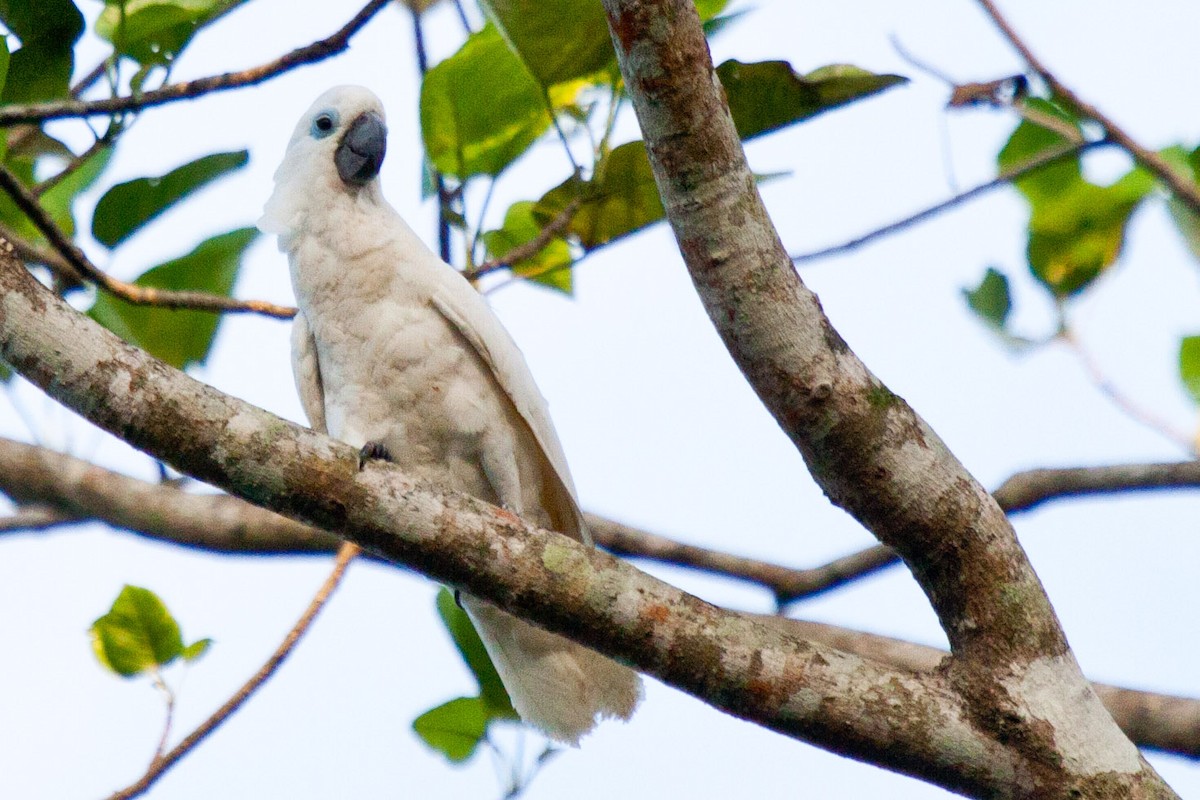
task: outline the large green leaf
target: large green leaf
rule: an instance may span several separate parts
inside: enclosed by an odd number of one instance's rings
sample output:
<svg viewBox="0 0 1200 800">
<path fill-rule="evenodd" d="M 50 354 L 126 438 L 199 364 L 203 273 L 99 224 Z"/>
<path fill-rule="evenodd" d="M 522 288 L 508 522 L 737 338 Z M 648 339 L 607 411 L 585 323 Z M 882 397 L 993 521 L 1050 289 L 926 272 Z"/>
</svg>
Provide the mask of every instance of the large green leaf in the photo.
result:
<svg viewBox="0 0 1200 800">
<path fill-rule="evenodd" d="M 115 50 L 145 65 L 167 64 L 177 56 L 204 23 L 228 7 L 244 0 L 107 0 L 105 8 L 96 21 L 95 30 L 99 36 L 113 44 Z"/>
<path fill-rule="evenodd" d="M 177 368 L 183 368 L 193 363 L 204 363 L 209 353 L 222 315 L 203 311 L 175 310 L 143 305 L 135 305 L 105 293 L 99 295 L 88 313 L 98 322 L 123 338 Z M 243 254 L 259 233 L 253 228 L 241 228 L 207 239 L 186 255 L 150 269 L 134 282 L 139 286 L 172 290 L 194 290 L 228 296 L 234 286 Z"/>
<path fill-rule="evenodd" d="M 481 698 L 490 717 L 516 718 L 516 713 L 494 666 L 468 615 L 457 604 L 451 591 L 441 588 L 436 599 L 437 611 L 464 661 L 478 682 Z"/>
<path fill-rule="evenodd" d="M 603 70 L 616 60 L 604 10 L 600 0 L 482 0 L 481 4 L 535 79 L 544 87 L 591 75 Z"/>
<path fill-rule="evenodd" d="M 1182 337 L 1179 353 L 1179 372 L 1181 380 L 1193 401 L 1200 406 L 1200 335 Z"/>
<path fill-rule="evenodd" d="M 634 141 L 613 149 L 590 182 L 572 178 L 549 191 L 538 203 L 534 213 L 539 225 L 545 225 L 577 198 L 582 202 L 567 228 L 587 250 L 599 247 L 661 220 L 664 212 L 643 141 Z"/>
<path fill-rule="evenodd" d="M 451 762 L 458 763 L 465 761 L 473 755 L 479 743 L 484 739 L 490 719 L 484 700 L 480 697 L 461 697 L 431 709 L 414 720 L 413 729 L 428 745 L 444 754 Z"/>
<path fill-rule="evenodd" d="M 188 195 L 209 183 L 245 165 L 248 160 L 248 151 L 242 150 L 208 155 L 181 166 L 161 176 L 136 179 L 119 184 L 108 190 L 97 204 L 92 221 L 92 233 L 97 240 L 109 247 L 119 244 Z"/>
<path fill-rule="evenodd" d="M 147 589 L 125 585 L 109 611 L 94 622 L 90 629 L 93 650 L 97 658 L 103 665 L 119 675 L 129 677 L 167 665 L 184 653 L 184 647 L 179 626 L 157 595 Z"/>
<path fill-rule="evenodd" d="M 600 74 L 618 76 L 615 69 L 615 54 L 606 17 L 601 0 L 481 0 L 480 4 L 529 71 L 543 88 Z M 729 0 L 697 0 L 696 5 L 702 20 L 707 23 L 724 9 Z"/>
<path fill-rule="evenodd" d="M 1082 179 L 1050 198 L 1042 197 L 1032 204 L 1027 252 L 1030 267 L 1036 277 L 1058 297 L 1066 297 L 1084 289 L 1117 259 L 1123 247 L 1126 227 L 1131 214 L 1153 187 L 1154 181 L 1149 173 L 1139 167 L 1133 169 L 1111 186 L 1098 186 Z"/>
<path fill-rule="evenodd" d="M 798 74 L 785 60 L 750 63 L 731 60 L 723 63 L 716 70 L 727 95 L 730 110 L 740 137 L 749 139 L 801 121 L 906 82 L 906 78 L 898 75 L 873 73 L 851 65 L 829 65 L 804 75 Z"/>
<path fill-rule="evenodd" d="M 1014 182 L 1030 205 L 1029 237 L 1027 244 L 1027 256 L 1031 271 L 1057 298 L 1065 298 L 1086 288 L 1118 258 L 1124 243 L 1125 231 L 1131 214 L 1154 186 L 1153 176 L 1137 166 L 1112 185 L 1100 186 L 1084 179 L 1079 155 L 1051 163 Z M 1058 151 L 1074 143 L 1063 131 L 1079 131 L 1079 122 L 1053 102 L 1033 97 L 1025 102 L 1035 121 L 1023 120 L 997 156 L 1000 171 L 1012 170 L 1048 153 Z M 1053 120 L 1054 125 L 1037 124 L 1036 119 Z"/>
<path fill-rule="evenodd" d="M 573 261 L 568 243 L 559 237 L 554 237 L 537 253 L 511 265 L 512 272 L 569 294 L 572 289 L 572 273 L 570 268 Z M 501 259 L 515 247 L 533 241 L 543 230 L 534 214 L 535 203 L 528 201 L 519 201 L 507 210 L 502 228 L 484 233 L 483 241 L 491 258 Z"/>
<path fill-rule="evenodd" d="M 430 70 L 421 85 L 420 114 L 423 141 L 430 160 L 440 172 L 462 179 L 479 174 L 496 175 L 523 153 L 551 123 L 541 88 L 503 39 L 495 26 L 489 25 L 468 38 L 460 50 Z"/>
<path fill-rule="evenodd" d="M 22 47 L 11 56 L 7 77 L 0 103 L 21 103 L 65 97 L 74 65 L 73 48 L 84 29 L 84 19 L 72 0 L 0 0 L 0 22 L 21 40 Z"/>
</svg>

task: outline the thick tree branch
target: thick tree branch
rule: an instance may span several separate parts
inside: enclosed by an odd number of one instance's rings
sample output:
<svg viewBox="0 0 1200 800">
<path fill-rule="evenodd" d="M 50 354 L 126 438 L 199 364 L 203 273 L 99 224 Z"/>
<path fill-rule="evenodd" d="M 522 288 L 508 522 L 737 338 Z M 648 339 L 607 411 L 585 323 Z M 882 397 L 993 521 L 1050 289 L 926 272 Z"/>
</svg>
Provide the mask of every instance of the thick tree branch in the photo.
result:
<svg viewBox="0 0 1200 800">
<path fill-rule="evenodd" d="M 1200 699 L 1165 695 L 1102 684 L 1094 683 L 1093 688 L 1122 730 L 1141 747 L 1169 752 L 1192 758 L 1200 758 Z M 938 669 L 949 654 L 942 650 L 892 638 L 831 625 L 783 617 L 759 617 L 765 624 L 775 624 L 796 635 L 875 661 L 915 672 L 926 672 Z"/>
<path fill-rule="evenodd" d="M 799 280 L 762 203 L 715 74 L 698 14 L 691 0 L 604 0 L 621 71 L 640 123 L 659 193 L 697 291 L 726 347 L 762 401 L 799 450 L 827 496 L 901 554 L 936 611 L 955 655 L 947 672 L 982 726 L 1001 734 L 1032 761 L 1042 797 L 1090 794 L 1102 774 L 1133 796 L 1170 796 L 1170 791 L 1117 728 L 1078 669 L 1055 614 L 1003 511 L 914 411 L 870 373 L 833 328 L 812 292 Z"/>
<path fill-rule="evenodd" d="M 463 495 L 437 493 L 386 463 L 372 463 L 360 472 L 355 450 L 207 387 L 126 344 L 52 295 L 13 258 L 0 254 L 0 357 L 37 385 L 96 424 L 193 477 L 322 528 L 335 531 L 377 555 L 411 567 L 629 663 L 728 712 L 792 736 L 972 795 L 1044 796 L 1045 766 L 988 729 L 945 673 L 914 675 L 796 638 L 698 600 L 610 556 L 562 536 L 533 528 L 509 513 Z"/>
<path fill-rule="evenodd" d="M 294 308 L 256 300 L 244 300 L 197 291 L 174 291 L 141 286 L 116 279 L 98 268 L 66 234 L 40 204 L 37 197 L 6 167 L 0 164 L 0 187 L 60 254 L 72 269 L 105 291 L 133 304 L 179 309 L 188 309 L 230 313 L 234 312 L 253 313 L 289 320 L 297 312 Z"/>
<path fill-rule="evenodd" d="M 1001 32 L 1029 65 L 1031 69 L 1039 75 L 1056 97 L 1063 101 L 1078 115 L 1096 122 L 1104 129 L 1106 138 L 1126 150 L 1139 164 L 1159 178 L 1193 213 L 1200 214 L 1200 187 L 1189 177 L 1178 172 L 1159 154 L 1141 145 L 1111 119 L 1094 106 L 1084 100 L 1072 89 L 1060 81 L 1032 51 L 991 0 L 978 0 L 981 6 Z"/>
<path fill-rule="evenodd" d="M 0 522 L 0 532 L 10 523 L 13 529 L 32 530 L 90 517 L 159 540 L 216 552 L 246 554 L 330 555 L 339 550 L 342 539 L 224 494 L 189 494 L 170 484 L 155 484 L 137 480 L 44 448 L 0 438 L 0 491 L 16 499 L 47 504 L 26 506 Z M 1138 745 L 1200 758 L 1200 700 L 1167 696 L 1094 683 L 1095 689 L 1118 723 Z M 696 567 L 723 574 L 793 586 L 831 569 L 793 570 L 762 562 L 745 563 L 751 560 L 691 547 L 590 514 L 587 519 L 597 541 L 609 551 Z M 859 656 L 914 672 L 931 671 L 947 655 L 944 651 L 849 629 L 780 617 L 759 617 L 760 622 Z M 1082 469 L 1021 472 L 1004 484 L 1014 486 L 1014 496 L 1034 502 L 1047 498 L 1050 487 L 1065 485 L 1053 473 L 1086 472 Z M 1130 470 L 1137 484 L 1147 468 L 1095 468 L 1102 473 Z M 1150 468 L 1188 466 L 1200 478 L 1200 471 L 1189 465 L 1151 465 Z M 1039 479 L 1040 472 L 1051 473 L 1049 481 Z"/>
<path fill-rule="evenodd" d="M 348 47 L 350 39 L 369 22 L 371 18 L 388 4 L 388 0 L 370 0 L 346 25 L 328 37 L 292 51 L 274 60 L 253 68 L 164 86 L 158 89 L 132 95 L 88 101 L 69 99 L 22 105 L 11 105 L 0 108 L 0 127 L 60 118 L 118 114 L 196 97 L 213 92 L 256 85 L 300 66 L 317 62 L 341 53 Z"/>
</svg>

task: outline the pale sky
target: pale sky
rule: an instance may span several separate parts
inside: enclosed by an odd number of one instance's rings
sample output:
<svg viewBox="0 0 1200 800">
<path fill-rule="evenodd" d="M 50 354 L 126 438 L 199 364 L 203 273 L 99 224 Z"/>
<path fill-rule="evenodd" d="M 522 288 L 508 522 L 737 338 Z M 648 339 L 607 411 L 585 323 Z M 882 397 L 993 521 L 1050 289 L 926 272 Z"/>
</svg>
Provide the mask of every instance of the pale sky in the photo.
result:
<svg viewBox="0 0 1200 800">
<path fill-rule="evenodd" d="M 821 497 L 799 457 L 745 385 L 702 313 L 667 227 L 661 225 L 588 258 L 577 271 L 574 300 L 532 286 L 507 287 L 490 298 L 522 348 L 550 405 L 586 509 L 698 544 L 804 568 L 872 543 L 868 533 Z M 176 615 L 188 639 L 212 636 L 216 645 L 187 675 L 178 702 L 176 740 L 230 695 L 277 644 L 328 571 L 326 559 L 259 560 L 199 555 L 93 526 L 0 541 L 0 635 L 11 653 L 0 669 L 0 798 L 102 797 L 139 777 L 161 733 L 162 703 L 146 681 L 122 681 L 103 671 L 91 657 L 85 630 L 128 582 L 156 590 Z M 1052 325 L 1048 303 L 1023 266 L 1024 207 L 1014 191 L 1004 189 L 909 232 L 802 271 L 840 332 L 872 369 L 920 412 L 989 488 L 1020 469 L 1176 459 L 1181 450 L 1117 411 L 1061 346 L 1014 358 L 968 312 L 959 292 L 994 264 L 1014 278 L 1019 329 L 1036 336 Z M 994 175 L 993 156 L 1015 123 L 1000 112 L 942 113 L 947 88 L 900 60 L 888 37 L 960 80 L 991 80 L 1018 70 L 1015 56 L 970 1 L 818 3 L 762 0 L 713 44 L 715 59 L 788 59 L 801 73 L 835 61 L 914 77 L 914 84 L 754 143 L 747 152 L 755 172 L 792 171 L 763 190 L 787 246 L 796 252 L 839 242 L 948 196 L 947 160 L 962 188 Z M 487 753 L 458 770 L 421 744 L 409 727 L 417 714 L 475 688 L 432 611 L 435 587 L 419 575 L 357 563 L 322 617 L 283 670 L 227 725 L 165 777 L 147 796 L 166 800 L 223 797 L 493 798 L 501 792 Z M 250 148 L 251 164 L 144 230 L 110 263 L 98 245 L 88 251 L 124 279 L 257 217 L 294 121 L 317 94 L 336 83 L 366 84 L 382 97 L 389 114 L 389 154 L 383 170 L 384 192 L 420 233 L 433 240 L 433 207 L 420 202 L 415 73 L 409 15 L 389 8 L 355 39 L 350 53 L 260 86 L 147 111 L 127 135 L 100 186 L 159 173 L 211 151 Z M 1058 503 L 1013 519 L 1086 672 L 1098 681 L 1196 696 L 1200 542 L 1195 534 L 1196 494 L 1180 493 Z M 648 698 L 631 724 L 610 724 L 544 768 L 526 798 L 741 797 L 787 791 L 813 798 L 936 798 L 946 792 L 764 731 L 648 679 Z M 1200 9 L 1183 0 L 1152 3 L 1009 0 L 1002 8 L 1058 75 L 1152 147 L 1200 141 L 1195 33 Z M 1200 330 L 1196 267 L 1156 201 L 1135 217 L 1123 262 L 1071 311 L 1082 337 L 1113 382 L 1180 428 L 1194 430 L 1197 416 L 1174 374 L 1178 338 Z M 360 4 L 256 0 L 195 41 L 175 69 L 180 80 L 260 63 L 338 29 Z M 202 380 L 292 419 L 304 420 L 291 384 L 286 323 L 240 315 L 226 320 Z M 942 645 L 935 618 L 910 576 L 898 568 L 794 608 L 795 615 Z M 151 460 L 88 427 L 25 384 L 14 395 L 45 444 L 149 480 Z M 565 176 L 562 154 L 551 142 L 502 180 L 492 204 L 494 222 L 513 200 L 533 198 Z M 290 303 L 285 259 L 265 237 L 251 250 L 236 293 Z M 650 565 L 646 569 L 711 601 L 749 610 L 770 611 L 765 592 L 696 573 Z M 1178 758 L 1150 756 L 1180 795 L 1200 794 L 1200 767 Z M 457 18 L 444 7 L 428 17 L 435 58 L 456 48 Z M 0 396 L 0 436 L 31 437 L 7 399 Z M 1122 157 L 1106 153 L 1087 163 L 1097 180 L 1125 168 Z M 79 58 L 85 69 L 104 53 L 93 41 Z M 618 142 L 638 135 L 628 110 Z M 56 128 L 81 143 L 78 122 Z M 527 754 L 542 746 L 533 734 L 523 737 Z M 499 737 L 511 752 L 520 737 Z"/>
</svg>

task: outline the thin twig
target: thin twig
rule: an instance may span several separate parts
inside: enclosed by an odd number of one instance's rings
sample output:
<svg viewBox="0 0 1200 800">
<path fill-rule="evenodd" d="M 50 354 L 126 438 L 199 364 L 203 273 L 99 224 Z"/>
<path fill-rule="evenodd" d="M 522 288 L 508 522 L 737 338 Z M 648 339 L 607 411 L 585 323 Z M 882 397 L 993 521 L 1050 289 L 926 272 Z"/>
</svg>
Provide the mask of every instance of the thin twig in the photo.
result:
<svg viewBox="0 0 1200 800">
<path fill-rule="evenodd" d="M 78 170 L 94 156 L 114 142 L 123 128 L 115 118 L 102 136 L 96 138 L 94 142 L 83 152 L 73 157 L 61 170 L 32 188 L 31 193 L 36 197 L 40 197 Z"/>
<path fill-rule="evenodd" d="M 1099 391 L 1128 417 L 1155 432 L 1179 446 L 1188 454 L 1195 454 L 1195 445 L 1190 436 L 1153 412 L 1143 407 L 1123 392 L 1108 376 L 1089 350 L 1084 346 L 1077 333 L 1064 322 L 1061 326 L 1057 338 L 1063 342 L 1080 363 L 1090 380 Z"/>
<path fill-rule="evenodd" d="M 33 505 L 20 508 L 8 515 L 0 517 L 0 534 L 34 531 L 42 530 L 78 521 L 78 517 L 60 509 L 47 505 Z"/>
<path fill-rule="evenodd" d="M 224 704 L 181 742 L 160 758 L 155 759 L 148 770 L 137 782 L 111 795 L 108 800 L 129 800 L 142 794 L 176 763 L 193 749 L 243 705 L 274 673 L 295 648 L 340 582 L 350 561 L 359 553 L 359 547 L 347 541 L 338 550 L 333 569 L 310 602 L 307 608 L 276 650 L 256 673 Z"/>
<path fill-rule="evenodd" d="M 96 267 L 77 245 L 69 238 L 42 207 L 31 191 L 7 168 L 0 164 L 0 186 L 50 243 L 78 273 L 111 294 L 135 305 L 149 305 L 166 308 L 227 312 L 256 313 L 287 320 L 297 313 L 294 308 L 256 300 L 244 300 L 196 291 L 172 291 L 140 286 L 116 279 Z"/>
<path fill-rule="evenodd" d="M 105 115 L 138 110 L 216 92 L 258 84 L 300 66 L 321 61 L 345 50 L 351 38 L 376 14 L 388 4 L 388 0 L 370 0 L 348 23 L 331 36 L 295 50 L 277 59 L 249 69 L 172 84 L 134 95 L 84 101 L 73 99 L 0 107 L 0 127 L 60 118 Z"/>
<path fill-rule="evenodd" d="M 1056 97 L 1070 107 L 1077 114 L 1098 123 L 1104 130 L 1107 138 L 1126 150 L 1140 165 L 1157 176 L 1194 213 L 1200 214 L 1200 188 L 1188 177 L 1175 170 L 1163 157 L 1139 144 L 1124 130 L 1094 106 L 1085 101 L 1073 90 L 1061 82 L 1031 50 L 991 0 L 978 0 L 981 6 L 996 26 L 1033 70 L 1040 76 Z"/>
<path fill-rule="evenodd" d="M 521 261 L 536 255 L 556 237 L 563 233 L 571 223 L 581 204 L 581 198 L 575 198 L 539 231 L 538 235 L 529 241 L 514 247 L 503 256 L 495 259 L 491 259 L 464 274 L 469 280 L 475 280 L 492 272 L 508 268 Z"/>
<path fill-rule="evenodd" d="M 850 252 L 877 239 L 911 227 L 997 188 L 1026 176 L 1044 167 L 1064 159 L 1075 157 L 1094 148 L 1111 143 L 1105 140 L 1076 143 L 1044 154 L 1020 166 L 1007 170 L 990 180 L 916 213 L 868 232 L 848 241 L 810 252 L 790 256 L 794 264 L 803 263 Z"/>
</svg>

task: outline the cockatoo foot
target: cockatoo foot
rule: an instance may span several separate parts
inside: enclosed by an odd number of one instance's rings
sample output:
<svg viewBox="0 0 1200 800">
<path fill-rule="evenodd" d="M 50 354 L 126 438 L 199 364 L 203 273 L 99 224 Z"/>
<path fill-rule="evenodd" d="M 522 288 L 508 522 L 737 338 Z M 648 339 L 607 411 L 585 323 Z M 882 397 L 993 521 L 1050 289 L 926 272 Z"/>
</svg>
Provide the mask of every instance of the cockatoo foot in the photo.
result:
<svg viewBox="0 0 1200 800">
<path fill-rule="evenodd" d="M 382 442 L 376 441 L 370 441 L 363 445 L 358 454 L 358 468 L 361 472 L 368 460 L 375 459 L 387 461 L 391 461 L 391 456 L 390 452 Z"/>
</svg>

